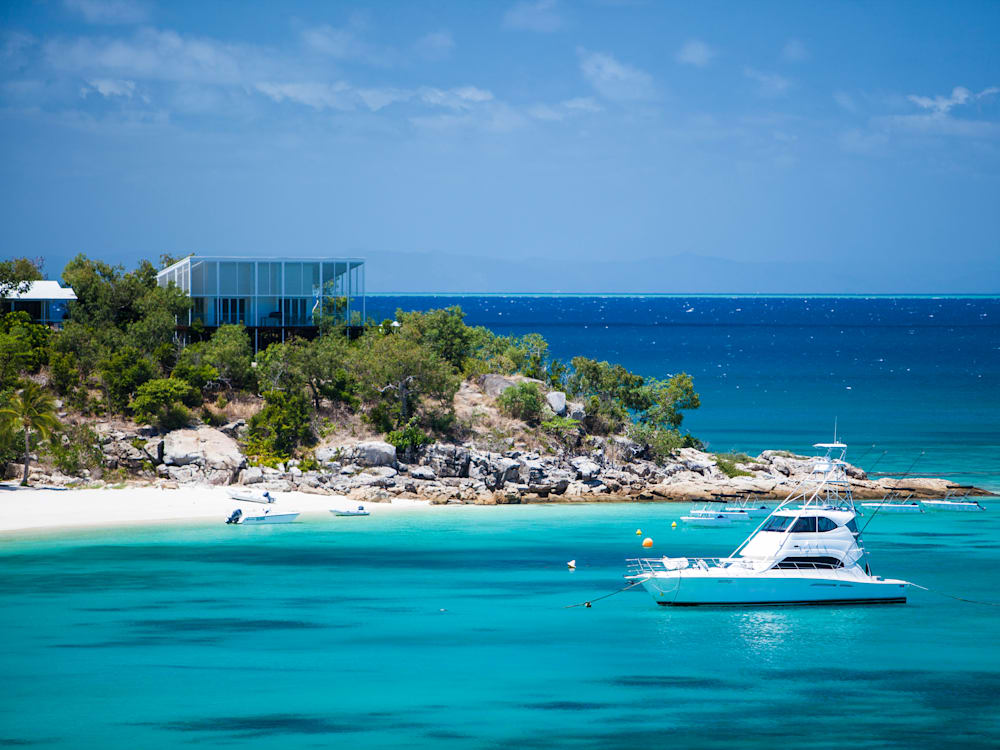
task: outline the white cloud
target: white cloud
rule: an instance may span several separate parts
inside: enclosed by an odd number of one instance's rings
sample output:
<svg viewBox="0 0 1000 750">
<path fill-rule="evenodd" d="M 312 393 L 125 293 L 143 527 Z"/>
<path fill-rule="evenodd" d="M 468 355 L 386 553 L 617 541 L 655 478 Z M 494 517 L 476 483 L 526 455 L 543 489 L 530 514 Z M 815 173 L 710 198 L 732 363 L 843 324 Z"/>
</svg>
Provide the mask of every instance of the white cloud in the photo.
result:
<svg viewBox="0 0 1000 750">
<path fill-rule="evenodd" d="M 526 1 L 518 2 L 504 14 L 503 24 L 506 28 L 546 33 L 558 31 L 565 24 L 557 9 L 557 0 L 535 0 L 534 2 Z"/>
<path fill-rule="evenodd" d="M 782 50 L 781 57 L 784 61 L 791 62 L 801 62 L 808 59 L 809 53 L 804 43 L 797 39 L 791 39 L 787 41 Z"/>
<path fill-rule="evenodd" d="M 857 111 L 857 106 L 853 98 L 848 93 L 841 91 L 833 93 L 833 99 L 839 106 L 848 111 L 853 113 Z"/>
<path fill-rule="evenodd" d="M 449 57 L 455 45 L 454 40 L 450 32 L 442 30 L 435 32 L 429 33 L 419 38 L 414 44 L 414 49 L 418 55 L 426 59 L 435 60 L 441 60 Z"/>
<path fill-rule="evenodd" d="M 87 82 L 88 85 L 81 90 L 81 95 L 85 97 L 89 94 L 95 92 L 106 98 L 115 97 L 132 98 L 136 90 L 135 81 L 116 79 L 92 79 Z"/>
<path fill-rule="evenodd" d="M 149 13 L 148 7 L 143 3 L 132 0 L 63 0 L 66 8 L 82 16 L 87 23 L 109 25 L 142 23 L 147 20 Z"/>
<path fill-rule="evenodd" d="M 317 110 L 331 110 L 350 111 L 362 106 L 372 111 L 378 111 L 394 103 L 417 101 L 427 106 L 438 107 L 458 112 L 471 110 L 478 105 L 492 101 L 494 97 L 491 92 L 471 86 L 443 89 L 425 87 L 415 90 L 392 88 L 357 88 L 343 81 L 333 83 L 311 82 L 261 82 L 254 85 L 256 90 L 278 103 L 287 101 L 310 107 Z"/>
<path fill-rule="evenodd" d="M 656 92 L 652 77 L 644 71 L 619 61 L 608 53 L 590 52 L 579 49 L 581 71 L 586 79 L 597 92 L 606 98 L 619 101 L 636 100 L 646 100 L 655 98 Z"/>
<path fill-rule="evenodd" d="M 693 39 L 686 42 L 677 52 L 675 56 L 676 61 L 682 64 L 692 65 L 698 67 L 706 67 L 716 55 L 715 50 L 701 40 Z"/>
<path fill-rule="evenodd" d="M 536 120 L 554 122 L 562 121 L 570 117 L 601 111 L 601 107 L 591 97 L 569 99 L 554 105 L 538 104 L 527 108 L 527 115 Z"/>
<path fill-rule="evenodd" d="M 318 110 L 331 109 L 346 111 L 355 109 L 356 104 L 353 90 L 348 84 L 341 82 L 332 84 L 320 83 L 277 83 L 263 82 L 255 85 L 256 89 L 276 102 L 280 103 L 286 101 L 298 103 Z"/>
<path fill-rule="evenodd" d="M 875 118 L 872 124 L 887 131 L 900 132 L 916 135 L 979 138 L 992 138 L 1000 136 L 1000 123 L 980 120 L 969 120 L 959 119 L 937 112 L 933 114 L 919 115 L 899 115 Z"/>
<path fill-rule="evenodd" d="M 357 61 L 377 66 L 388 66 L 393 62 L 394 56 L 390 50 L 378 48 L 361 38 L 363 23 L 356 17 L 348 27 L 336 27 L 324 25 L 303 30 L 301 35 L 306 46 L 313 51 L 339 60 Z"/>
<path fill-rule="evenodd" d="M 946 114 L 953 108 L 986 97 L 1000 93 L 1000 87 L 989 87 L 977 94 L 973 94 L 970 90 L 961 86 L 954 88 L 949 97 L 939 96 L 931 97 L 916 95 L 909 95 L 907 99 L 923 109 L 929 109 L 938 114 Z"/>
<path fill-rule="evenodd" d="M 747 67 L 744 70 L 744 75 L 758 84 L 758 91 L 762 96 L 773 97 L 784 95 L 791 88 L 791 82 L 786 78 L 778 74 L 763 72 Z"/>
<path fill-rule="evenodd" d="M 493 95 L 490 91 L 477 88 L 473 86 L 467 86 L 446 90 L 428 87 L 421 89 L 419 93 L 420 98 L 425 104 L 456 110 L 465 110 L 479 104 L 493 100 Z"/>
</svg>

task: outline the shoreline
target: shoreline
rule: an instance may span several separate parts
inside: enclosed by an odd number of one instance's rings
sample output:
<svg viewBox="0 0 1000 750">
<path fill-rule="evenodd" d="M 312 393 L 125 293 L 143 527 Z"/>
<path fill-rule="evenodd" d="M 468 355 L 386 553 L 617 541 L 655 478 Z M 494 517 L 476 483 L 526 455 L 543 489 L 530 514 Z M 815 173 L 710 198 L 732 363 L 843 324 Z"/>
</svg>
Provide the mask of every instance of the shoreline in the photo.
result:
<svg viewBox="0 0 1000 750">
<path fill-rule="evenodd" d="M 347 510 L 363 504 L 374 513 L 396 513 L 410 511 L 427 511 L 433 508 L 502 505 L 582 505 L 619 503 L 628 504 L 667 504 L 698 503 L 697 499 L 682 497 L 619 495 L 550 496 L 545 498 L 526 498 L 517 503 L 441 503 L 424 499 L 397 497 L 381 502 L 362 502 L 347 495 L 317 494 L 298 492 L 273 492 L 277 501 L 272 506 L 233 500 L 225 488 L 208 486 L 172 488 L 148 486 L 84 489 L 41 487 L 23 488 L 9 482 L 0 484 L 0 535 L 14 536 L 37 532 L 66 532 L 89 529 L 113 529 L 169 523 L 216 520 L 221 524 L 236 507 L 247 513 L 268 508 L 299 512 L 304 516 L 327 517 L 331 509 Z M 768 502 L 773 503 L 784 498 L 769 498 Z"/>
</svg>

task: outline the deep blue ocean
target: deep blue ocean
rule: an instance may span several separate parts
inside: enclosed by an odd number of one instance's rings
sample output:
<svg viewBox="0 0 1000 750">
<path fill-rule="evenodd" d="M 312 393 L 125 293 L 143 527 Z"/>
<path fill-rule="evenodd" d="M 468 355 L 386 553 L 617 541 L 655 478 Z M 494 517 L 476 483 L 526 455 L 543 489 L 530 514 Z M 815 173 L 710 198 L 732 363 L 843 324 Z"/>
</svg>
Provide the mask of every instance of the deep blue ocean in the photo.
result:
<svg viewBox="0 0 1000 750">
<path fill-rule="evenodd" d="M 769 447 L 807 453 L 813 443 L 830 440 L 837 422 L 838 436 L 850 446 L 848 458 L 871 470 L 946 475 L 958 482 L 1000 490 L 1000 297 L 757 297 L 417 296 L 369 296 L 366 310 L 376 321 L 392 317 L 396 311 L 461 305 L 469 324 L 484 325 L 501 334 L 541 333 L 549 342 L 552 355 L 567 361 L 577 354 L 618 363 L 640 374 L 661 377 L 683 371 L 692 374 L 703 406 L 686 417 L 685 427 L 716 451 L 737 450 L 753 454 Z"/>
<path fill-rule="evenodd" d="M 648 750 L 652 748 L 994 748 L 1000 745 L 1000 608 L 913 589 L 907 605 L 745 609 L 665 609 L 639 588 L 596 601 L 591 609 L 571 606 L 620 589 L 627 558 L 641 555 L 644 535 L 654 539 L 653 555 L 728 555 L 748 529 L 671 527 L 688 505 L 632 503 L 434 508 L 347 518 L 311 514 L 288 526 L 236 527 L 204 522 L 0 535 L 0 748 L 360 748 L 578 748 L 582 750 Z M 657 377 L 684 370 L 693 375 L 704 405 L 685 424 L 715 450 L 806 449 L 832 436 L 834 422 L 863 466 L 929 472 L 1000 489 L 1000 303 L 995 299 L 378 297 L 367 300 L 372 315 L 461 303 L 469 320 L 505 333 L 541 332 L 561 359 L 584 353 Z M 863 533 L 874 571 L 967 599 L 1000 601 L 1000 500 L 987 500 L 984 514 L 876 515 Z"/>
</svg>

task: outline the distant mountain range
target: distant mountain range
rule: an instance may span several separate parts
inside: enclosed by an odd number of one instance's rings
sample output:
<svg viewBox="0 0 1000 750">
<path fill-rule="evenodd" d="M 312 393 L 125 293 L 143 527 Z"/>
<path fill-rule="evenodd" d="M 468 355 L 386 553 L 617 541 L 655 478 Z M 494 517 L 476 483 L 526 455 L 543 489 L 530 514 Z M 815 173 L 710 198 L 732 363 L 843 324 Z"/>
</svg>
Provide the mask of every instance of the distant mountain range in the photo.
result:
<svg viewBox="0 0 1000 750">
<path fill-rule="evenodd" d="M 569 261 L 542 258 L 521 260 L 426 253 L 366 252 L 366 286 L 369 293 L 562 293 L 601 294 L 656 293 L 869 294 L 1000 294 L 1000 258 L 991 262 L 955 264 L 939 263 L 933 268 L 917 263 L 902 266 L 873 260 L 862 265 L 837 262 L 748 262 L 685 254 L 639 260 Z"/>
</svg>

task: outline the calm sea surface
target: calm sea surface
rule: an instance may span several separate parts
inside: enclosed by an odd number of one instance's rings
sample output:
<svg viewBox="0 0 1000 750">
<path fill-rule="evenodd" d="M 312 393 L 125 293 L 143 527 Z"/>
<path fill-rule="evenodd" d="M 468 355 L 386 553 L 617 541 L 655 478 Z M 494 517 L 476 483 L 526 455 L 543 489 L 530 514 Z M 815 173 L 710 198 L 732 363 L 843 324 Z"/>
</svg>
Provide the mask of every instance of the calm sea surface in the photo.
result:
<svg viewBox="0 0 1000 750">
<path fill-rule="evenodd" d="M 221 524 L 170 524 L 114 530 L 0 536 L 0 747 L 129 748 L 226 747 L 479 748 L 835 747 L 984 748 L 1000 744 L 1000 610 L 915 590 L 904 606 L 731 610 L 658 608 L 642 590 L 623 592 L 587 608 L 564 608 L 620 588 L 625 559 L 640 553 L 636 527 L 655 540 L 653 554 L 726 555 L 746 529 L 670 529 L 686 507 L 670 504 L 440 508 L 348 519 L 308 517 L 293 526 L 233 528 Z M 856 460 L 868 468 L 933 472 L 1000 489 L 1000 304 L 996 299 L 594 298 L 369 298 L 370 315 L 460 303 L 474 322 L 505 333 L 542 332 L 559 358 L 582 353 L 660 377 L 683 369 L 693 374 L 705 405 L 686 424 L 716 450 L 802 449 L 831 436 L 834 417 Z M 875 517 L 865 535 L 875 571 L 967 598 L 998 600 L 1000 501 L 988 501 L 987 513 Z"/>
<path fill-rule="evenodd" d="M 0 539 L 0 593 L 4 639 L 0 655 L 0 745 L 74 748 L 289 747 L 400 748 L 749 748 L 996 747 L 1000 739 L 1000 610 L 915 591 L 908 605 L 736 610 L 659 608 L 643 590 L 627 591 L 586 608 L 563 608 L 620 588 L 624 559 L 640 552 L 637 526 L 655 540 L 654 554 L 726 554 L 741 538 L 741 529 L 670 529 L 684 508 L 673 504 L 440 508 L 361 518 L 311 518 L 291 526 L 176 525 Z M 997 598 L 999 504 L 982 515 L 877 516 L 865 535 L 875 571 L 972 598 Z M 564 563 L 573 557 L 581 567 L 570 573 Z"/>
<path fill-rule="evenodd" d="M 1000 490 L 1000 298 L 660 297 L 454 297 L 378 296 L 368 298 L 368 314 L 381 321 L 399 309 L 424 309 L 459 304 L 467 314 L 467 321 L 505 334 L 538 331 L 549 341 L 552 355 L 567 360 L 578 354 L 619 363 L 640 374 L 661 377 L 683 370 L 693 375 L 703 406 L 686 418 L 685 426 L 717 451 L 739 450 L 753 454 L 769 447 L 807 452 L 813 443 L 831 439 L 836 419 L 840 436 L 850 447 L 848 458 L 871 470 L 949 475 L 953 480 Z"/>
</svg>

